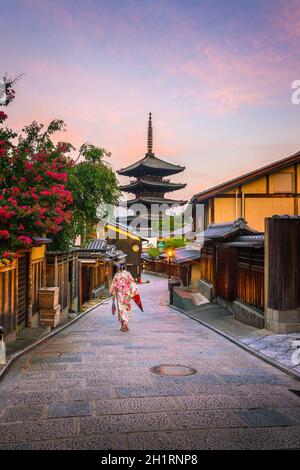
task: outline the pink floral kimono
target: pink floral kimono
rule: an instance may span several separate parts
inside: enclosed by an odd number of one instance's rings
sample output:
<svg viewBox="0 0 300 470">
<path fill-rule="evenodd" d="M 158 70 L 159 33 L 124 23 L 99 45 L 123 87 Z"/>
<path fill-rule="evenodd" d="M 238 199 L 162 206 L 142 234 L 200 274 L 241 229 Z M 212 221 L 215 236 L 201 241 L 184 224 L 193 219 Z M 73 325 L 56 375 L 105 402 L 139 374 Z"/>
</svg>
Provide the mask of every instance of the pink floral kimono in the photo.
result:
<svg viewBox="0 0 300 470">
<path fill-rule="evenodd" d="M 118 312 L 118 318 L 121 323 L 121 331 L 128 331 L 128 322 L 131 317 L 131 299 L 138 291 L 136 284 L 131 274 L 128 271 L 124 270 L 116 273 L 114 277 L 110 288 L 110 292 L 114 299 L 116 303 L 116 307 Z"/>
</svg>

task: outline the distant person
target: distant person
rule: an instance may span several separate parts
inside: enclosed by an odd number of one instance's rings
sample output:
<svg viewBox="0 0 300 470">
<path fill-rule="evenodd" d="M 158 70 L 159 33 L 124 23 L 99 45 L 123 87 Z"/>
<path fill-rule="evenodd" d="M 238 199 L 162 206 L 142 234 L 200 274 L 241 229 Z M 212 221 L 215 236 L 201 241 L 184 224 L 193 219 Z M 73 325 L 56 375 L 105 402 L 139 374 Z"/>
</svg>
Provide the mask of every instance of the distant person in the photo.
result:
<svg viewBox="0 0 300 470">
<path fill-rule="evenodd" d="M 118 315 L 118 319 L 121 324 L 121 331 L 126 332 L 129 330 L 128 323 L 131 318 L 131 298 L 138 293 L 138 289 L 136 284 L 130 272 L 126 271 L 126 263 L 118 264 L 118 270 L 114 277 L 110 288 L 110 292 L 113 297 L 113 308 L 112 313 L 114 314 L 117 309 Z"/>
</svg>

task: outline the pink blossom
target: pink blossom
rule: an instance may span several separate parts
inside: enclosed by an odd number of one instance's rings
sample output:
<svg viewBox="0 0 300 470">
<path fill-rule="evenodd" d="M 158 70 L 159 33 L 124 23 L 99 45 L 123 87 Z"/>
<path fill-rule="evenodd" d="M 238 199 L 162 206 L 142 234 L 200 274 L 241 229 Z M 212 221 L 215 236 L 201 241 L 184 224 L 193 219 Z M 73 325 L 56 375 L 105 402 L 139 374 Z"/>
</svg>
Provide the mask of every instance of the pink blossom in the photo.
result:
<svg viewBox="0 0 300 470">
<path fill-rule="evenodd" d="M 40 192 L 40 195 L 45 196 L 50 196 L 52 195 L 51 191 L 47 190 L 44 190 Z"/>
<path fill-rule="evenodd" d="M 18 241 L 19 241 L 25 246 L 31 246 L 33 242 L 33 240 L 28 236 L 19 236 L 17 237 Z"/>
<path fill-rule="evenodd" d="M 11 238 L 10 237 L 9 232 L 6 230 L 0 230 L 0 238 L 7 239 Z"/>
</svg>

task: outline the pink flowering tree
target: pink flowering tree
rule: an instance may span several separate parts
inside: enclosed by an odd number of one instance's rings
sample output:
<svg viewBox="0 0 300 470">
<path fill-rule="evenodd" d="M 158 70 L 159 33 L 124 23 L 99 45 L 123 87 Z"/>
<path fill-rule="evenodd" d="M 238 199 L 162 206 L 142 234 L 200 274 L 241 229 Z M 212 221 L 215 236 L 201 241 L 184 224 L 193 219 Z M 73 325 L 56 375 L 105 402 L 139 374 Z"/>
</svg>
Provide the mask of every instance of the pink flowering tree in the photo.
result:
<svg viewBox="0 0 300 470">
<path fill-rule="evenodd" d="M 53 121 L 45 130 L 35 122 L 23 129 L 23 133 L 21 137 L 3 125 L 8 116 L 0 110 L 0 262 L 7 264 L 12 263 L 16 255 L 17 250 L 34 246 L 38 238 L 47 236 L 51 238 L 71 223 L 73 211 L 73 200 L 71 192 L 66 187 L 69 172 L 73 165 L 73 161 L 68 156 L 72 145 L 63 143 L 53 144 L 51 137 L 54 132 L 63 129 L 64 125 L 62 121 Z M 15 95 L 11 93 L 11 101 Z"/>
<path fill-rule="evenodd" d="M 34 246 L 39 237 L 48 237 L 52 239 L 51 248 L 65 250 L 72 246 L 79 235 L 83 244 L 93 236 L 93 229 L 97 219 L 97 209 L 104 204 L 114 205 L 117 201 L 119 196 L 118 182 L 115 173 L 106 161 L 110 153 L 101 148 L 88 143 L 83 144 L 75 161 L 70 158 L 70 152 L 75 150 L 71 144 L 63 142 L 53 143 L 53 136 L 56 132 L 65 130 L 65 123 L 60 120 L 53 120 L 47 128 L 35 121 L 23 129 L 21 136 L 5 126 L 7 115 L 0 110 L 0 262 L 7 264 L 12 263 L 18 250 Z M 12 88 L 13 80 L 8 80 L 5 106 L 15 99 L 15 94 Z"/>
</svg>

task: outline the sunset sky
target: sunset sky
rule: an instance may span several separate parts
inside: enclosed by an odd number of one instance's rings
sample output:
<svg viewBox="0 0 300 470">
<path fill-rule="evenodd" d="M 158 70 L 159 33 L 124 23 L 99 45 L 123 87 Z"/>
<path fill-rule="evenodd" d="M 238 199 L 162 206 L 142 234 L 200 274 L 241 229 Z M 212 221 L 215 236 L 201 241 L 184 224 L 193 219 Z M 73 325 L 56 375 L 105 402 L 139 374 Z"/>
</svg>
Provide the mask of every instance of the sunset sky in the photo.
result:
<svg viewBox="0 0 300 470">
<path fill-rule="evenodd" d="M 168 161 L 186 166 L 186 171 L 172 180 L 188 182 L 187 188 L 177 193 L 176 198 L 189 198 L 196 192 L 300 150 L 300 107 L 291 103 L 292 82 L 300 78 L 300 0 L 60 0 L 0 0 L 1 54 L 1 73 L 7 72 L 9 76 L 25 73 L 15 88 L 17 97 L 7 110 L 9 117 L 8 124 L 19 130 L 33 119 L 46 123 L 55 118 L 65 119 L 68 131 L 64 138 L 77 146 L 88 140 L 112 152 L 111 163 L 114 169 L 119 169 L 143 157 L 146 150 L 146 129 L 149 110 L 153 116 L 155 155 Z"/>
</svg>

